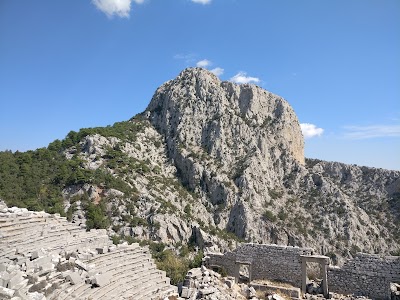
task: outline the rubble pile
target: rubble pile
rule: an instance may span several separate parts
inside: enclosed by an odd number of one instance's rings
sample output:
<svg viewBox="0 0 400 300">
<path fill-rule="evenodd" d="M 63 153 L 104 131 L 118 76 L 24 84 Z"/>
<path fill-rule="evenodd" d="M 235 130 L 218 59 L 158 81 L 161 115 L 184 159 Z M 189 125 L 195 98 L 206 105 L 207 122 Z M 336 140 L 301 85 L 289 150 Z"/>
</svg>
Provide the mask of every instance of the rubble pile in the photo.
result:
<svg viewBox="0 0 400 300">
<path fill-rule="evenodd" d="M 180 298 L 193 300 L 195 299 L 214 300 L 248 299 L 241 292 L 240 288 L 235 284 L 234 278 L 224 278 L 218 273 L 208 269 L 203 266 L 200 268 L 196 268 L 192 269 L 188 272 L 181 288 L 180 294 Z"/>
</svg>

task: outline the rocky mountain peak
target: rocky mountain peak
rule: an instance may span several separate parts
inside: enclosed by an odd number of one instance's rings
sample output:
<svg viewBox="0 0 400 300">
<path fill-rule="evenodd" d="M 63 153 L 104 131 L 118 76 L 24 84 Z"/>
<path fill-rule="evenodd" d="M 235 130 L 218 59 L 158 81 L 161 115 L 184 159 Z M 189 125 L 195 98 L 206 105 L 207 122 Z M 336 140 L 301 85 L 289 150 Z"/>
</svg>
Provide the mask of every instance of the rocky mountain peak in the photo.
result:
<svg viewBox="0 0 400 300">
<path fill-rule="evenodd" d="M 374 232 L 383 232 L 396 238 L 397 231 L 391 233 L 373 220 L 368 214 L 380 210 L 378 203 L 387 201 L 381 213 L 395 222 L 397 215 L 393 213 L 397 196 L 389 195 L 386 189 L 393 185 L 399 173 L 390 174 L 386 172 L 334 163 L 334 175 L 330 170 L 331 163 L 310 160 L 304 161 L 304 141 L 298 120 L 291 106 L 282 98 L 255 85 L 234 83 L 221 80 L 209 71 L 198 68 L 189 68 L 180 73 L 177 77 L 158 88 L 144 114 L 150 123 L 164 139 L 166 155 L 176 168 L 176 175 L 185 188 L 196 196 L 197 202 L 207 209 L 209 219 L 201 221 L 232 233 L 245 240 L 259 242 L 263 241 L 289 245 L 311 245 L 322 248 L 322 253 L 331 253 L 336 260 L 349 255 L 348 250 L 338 253 L 338 249 L 350 249 L 353 254 L 359 249 L 388 252 L 394 250 L 384 238 L 375 244 L 364 238 Z"/>
<path fill-rule="evenodd" d="M 151 123 L 167 137 L 169 149 L 174 153 L 179 145 L 188 148 L 199 147 L 205 149 L 209 155 L 233 163 L 237 163 L 237 158 L 242 157 L 251 151 L 259 153 L 264 159 L 268 159 L 275 148 L 279 149 L 281 155 L 286 154 L 293 157 L 299 164 L 304 164 L 304 142 L 298 120 L 292 108 L 284 99 L 269 92 L 255 85 L 247 84 L 239 85 L 231 82 L 223 81 L 209 71 L 199 68 L 188 68 L 181 72 L 177 78 L 167 82 L 157 89 L 146 111 Z M 229 143 L 235 139 L 235 146 Z"/>
</svg>

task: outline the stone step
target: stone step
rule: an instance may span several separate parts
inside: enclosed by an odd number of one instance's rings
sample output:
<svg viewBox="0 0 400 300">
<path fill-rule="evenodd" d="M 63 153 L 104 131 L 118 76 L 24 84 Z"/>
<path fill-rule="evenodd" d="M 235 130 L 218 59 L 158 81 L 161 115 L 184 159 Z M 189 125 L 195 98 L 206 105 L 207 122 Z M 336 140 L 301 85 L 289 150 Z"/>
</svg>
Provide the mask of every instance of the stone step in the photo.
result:
<svg viewBox="0 0 400 300">
<path fill-rule="evenodd" d="M 170 286 L 170 285 L 166 283 L 166 279 L 162 277 L 160 273 L 158 272 L 154 272 L 150 274 L 150 277 L 148 281 L 144 282 L 143 281 L 144 285 L 142 283 L 141 287 L 144 286 L 149 290 L 149 293 L 145 292 L 141 292 L 140 295 L 149 294 L 153 293 L 155 288 L 156 289 L 160 289 L 161 287 Z M 130 287 L 125 291 L 127 296 L 136 295 L 140 289 Z"/>
<path fill-rule="evenodd" d="M 11 232 L 20 230 L 33 227 L 46 225 L 49 223 L 47 223 L 45 218 L 30 218 L 32 219 L 27 219 L 21 222 L 17 220 L 14 220 L 10 222 L 1 222 L 0 225 L 1 230 L 7 232 Z"/>
<path fill-rule="evenodd" d="M 97 265 L 101 265 L 110 260 L 115 259 L 119 257 L 125 257 L 129 255 L 133 255 L 136 253 L 142 253 L 142 250 L 138 247 L 134 247 L 129 249 L 117 250 L 112 252 L 108 252 L 97 256 L 89 261 L 91 262 L 89 263 L 94 263 Z"/>
<path fill-rule="evenodd" d="M 101 257 L 103 255 L 100 255 L 100 260 L 91 261 L 89 262 L 94 263 L 100 267 L 106 266 L 107 265 L 111 263 L 110 260 L 116 260 L 114 261 L 120 260 L 124 261 L 130 259 L 134 259 L 137 257 L 147 257 L 147 255 L 143 254 L 144 253 L 139 250 L 141 249 L 135 249 L 135 251 L 126 252 L 122 253 L 115 253 L 111 255 L 108 255 L 106 259 Z"/>
<path fill-rule="evenodd" d="M 3 215 L 5 214 L 0 214 L 0 219 L 3 220 L 8 220 L 9 224 L 11 222 L 17 223 L 16 222 L 20 223 L 34 219 L 47 219 L 47 217 L 41 214 L 31 213 L 29 214 L 28 212 L 28 215 L 24 216 L 19 216 L 15 214 L 9 214 Z"/>
<path fill-rule="evenodd" d="M 77 289 L 86 284 L 82 283 L 78 285 L 71 285 L 68 281 L 68 283 L 63 284 L 57 292 L 52 294 L 49 298 L 49 299 L 60 300 L 75 299 L 77 298 L 72 298 L 73 292 Z M 89 287 L 90 289 L 90 285 L 86 285 Z"/>
<path fill-rule="evenodd" d="M 8 243 L 9 246 L 18 246 L 18 249 L 20 249 L 26 253 L 33 251 L 40 248 L 51 249 L 62 249 L 73 245 L 75 246 L 71 248 L 76 248 L 76 246 L 90 248 L 88 247 L 94 248 L 99 245 L 104 245 L 104 242 L 110 243 L 108 237 L 95 236 L 87 238 L 82 237 L 81 240 L 77 240 L 73 237 L 67 234 L 63 233 L 57 233 L 57 235 L 54 234 L 49 236 L 39 237 L 33 238 L 33 240 L 31 235 L 28 240 L 26 237 L 24 240 L 9 242 Z"/>
<path fill-rule="evenodd" d="M 0 244 L 1 247 L 0 248 L 1 249 L 0 254 L 0 258 L 6 260 L 8 263 L 9 261 L 8 257 L 15 254 L 15 248 L 9 247 L 4 247 L 2 246 L 4 245 Z"/>
<path fill-rule="evenodd" d="M 48 249 L 62 249 L 63 247 L 67 242 L 67 237 L 61 235 L 59 236 L 41 237 L 35 240 L 36 239 L 30 239 L 23 243 L 18 243 L 20 244 L 15 245 L 21 253 L 29 253 L 36 250 L 41 248 Z"/>
<path fill-rule="evenodd" d="M 128 246 L 128 248 L 118 249 L 118 248 L 112 252 L 107 252 L 103 254 L 96 258 L 94 259 L 100 260 L 104 259 L 108 259 L 109 256 L 114 255 L 117 253 L 127 253 L 133 251 L 137 251 L 138 249 L 143 252 L 143 251 L 136 242 Z"/>
<path fill-rule="evenodd" d="M 84 279 L 81 283 L 74 285 L 64 279 L 64 282 L 57 291 L 58 292 L 53 293 L 49 299 L 61 300 L 62 299 L 68 299 L 75 291 L 79 289 L 83 290 L 86 286 L 89 288 L 92 286 L 89 284 L 85 284 Z"/>
<path fill-rule="evenodd" d="M 107 285 L 106 289 L 90 296 L 97 296 L 93 299 L 119 299 L 123 298 L 126 293 L 127 289 L 132 288 L 137 290 L 139 289 L 148 282 L 154 277 L 152 273 L 149 273 L 145 275 L 140 274 L 136 273 L 135 275 L 125 275 L 119 278 L 108 285 Z"/>
<path fill-rule="evenodd" d="M 83 282 L 72 289 L 69 292 L 66 299 L 70 299 L 71 295 L 74 299 L 80 299 L 84 298 L 79 296 L 84 295 L 90 293 L 89 291 L 93 289 L 91 285 L 92 284 L 87 284 Z"/>
<path fill-rule="evenodd" d="M 89 294 L 93 296 L 94 294 L 103 293 L 107 293 L 111 290 L 115 289 L 115 286 L 119 287 L 123 285 L 124 280 L 128 282 L 134 279 L 139 280 L 142 278 L 146 278 L 146 276 L 143 276 L 142 271 L 143 267 L 138 268 L 134 269 L 130 266 L 125 266 L 122 268 L 115 268 L 116 272 L 106 272 L 111 275 L 111 279 L 110 283 L 106 286 L 97 288 L 91 288 L 91 284 L 84 284 L 86 285 L 81 284 L 80 286 L 72 287 L 68 293 L 76 299 L 80 299 Z M 145 266 L 146 268 L 150 268 L 152 266 Z"/>
<path fill-rule="evenodd" d="M 129 272 L 135 274 L 142 274 L 146 273 L 147 270 L 151 270 L 155 268 L 155 266 L 147 262 L 139 261 L 134 261 L 134 262 L 124 265 L 120 265 L 114 266 L 106 271 L 109 273 L 114 277 L 112 277 L 112 281 L 113 281 L 117 280 L 118 276 L 120 276 L 125 272 Z"/>
<path fill-rule="evenodd" d="M 130 263 L 138 261 L 139 262 L 147 261 L 147 263 L 150 259 L 146 255 L 142 253 L 141 253 L 139 249 L 138 252 L 132 252 L 128 254 L 128 253 L 116 256 L 110 256 L 109 255 L 108 260 L 96 261 L 93 262 L 91 259 L 89 263 L 94 263 L 99 270 L 108 269 L 110 269 L 110 266 L 116 265 L 117 261 L 123 264 Z"/>
<path fill-rule="evenodd" d="M 27 232 L 23 233 L 25 234 L 18 235 L 14 237 L 9 237 L 7 240 L 9 244 L 13 244 L 16 243 L 21 244 L 25 244 L 32 243 L 32 241 L 37 241 L 41 241 L 54 238 L 59 238 L 61 237 L 65 239 L 69 236 L 70 236 L 68 233 L 67 235 L 65 231 L 50 231 L 44 232 L 40 232 L 36 231 L 37 234 L 33 233 L 31 234 Z"/>
<path fill-rule="evenodd" d="M 161 299 L 160 298 L 160 297 L 167 288 L 169 286 L 164 286 L 161 284 L 154 284 L 154 283 L 145 287 L 143 293 L 136 298 L 138 300 Z"/>
<path fill-rule="evenodd" d="M 149 299 L 149 295 L 154 293 L 154 289 L 158 289 L 157 285 L 154 282 L 156 279 L 154 275 L 149 278 L 152 280 L 148 280 L 144 282 L 138 286 L 136 288 L 132 293 L 125 293 L 125 299 Z"/>
</svg>

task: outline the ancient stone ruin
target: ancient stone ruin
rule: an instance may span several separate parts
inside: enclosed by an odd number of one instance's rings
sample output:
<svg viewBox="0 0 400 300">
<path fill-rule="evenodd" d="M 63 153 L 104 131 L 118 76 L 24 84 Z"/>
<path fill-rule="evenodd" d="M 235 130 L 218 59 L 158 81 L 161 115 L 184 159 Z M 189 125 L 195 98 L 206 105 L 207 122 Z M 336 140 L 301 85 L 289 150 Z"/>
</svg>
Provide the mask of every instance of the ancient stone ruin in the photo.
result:
<svg viewBox="0 0 400 300">
<path fill-rule="evenodd" d="M 117 246 L 113 245 L 105 230 L 92 230 L 88 232 L 66 220 L 66 218 L 41 212 L 34 212 L 14 207 L 8 208 L 0 201 L 0 299 L 33 299 L 37 300 L 46 299 L 161 299 L 165 296 L 176 294 L 177 288 L 171 285 L 164 272 L 157 269 L 152 259 L 148 248 L 141 247 L 137 244 L 121 244 Z"/>
<path fill-rule="evenodd" d="M 248 282 L 259 279 L 268 279 L 280 282 L 289 283 L 301 289 L 302 293 L 306 293 L 307 277 L 307 263 L 312 262 L 320 265 L 322 278 L 322 292 L 326 298 L 330 297 L 330 292 L 369 297 L 375 299 L 392 299 L 391 284 L 400 282 L 400 256 L 383 256 L 360 253 L 340 267 L 330 265 L 330 260 L 328 256 L 315 255 L 314 249 L 285 246 L 258 244 L 243 244 L 233 251 L 224 254 L 218 253 L 208 253 L 205 259 L 205 266 L 212 268 L 221 268 L 229 275 L 234 277 L 237 282 L 241 276 L 240 271 L 241 267 L 245 266 L 247 270 Z"/>
<path fill-rule="evenodd" d="M 173 295 L 178 296 L 178 287 L 172 286 L 164 271 L 157 270 L 147 247 L 141 247 L 137 244 L 127 244 L 113 245 L 105 230 L 94 230 L 86 231 L 56 214 L 52 215 L 42 212 L 34 212 L 15 207 L 9 208 L 0 202 L 0 299 L 26 300 L 71 299 L 161 299 Z M 267 287 L 260 280 L 271 280 L 276 285 L 268 285 L 268 290 L 286 294 L 293 299 L 300 299 L 305 292 L 311 292 L 308 277 L 313 270 L 309 268 L 309 262 L 320 268 L 321 282 L 314 289 L 328 299 L 335 293 L 369 297 L 373 299 L 400 299 L 400 256 L 383 256 L 360 253 L 340 267 L 330 265 L 329 257 L 316 254 L 312 248 L 305 248 L 260 244 L 242 244 L 235 250 L 224 254 L 208 252 L 204 259 L 202 268 L 192 269 L 188 274 L 179 293 L 183 299 L 243 299 L 256 299 L 256 290 L 262 290 Z M 248 291 L 237 290 L 236 282 L 246 280 Z M 220 274 L 209 269 L 221 269 L 228 277 L 222 278 Z M 278 283 L 289 283 L 294 287 L 284 287 Z"/>
</svg>

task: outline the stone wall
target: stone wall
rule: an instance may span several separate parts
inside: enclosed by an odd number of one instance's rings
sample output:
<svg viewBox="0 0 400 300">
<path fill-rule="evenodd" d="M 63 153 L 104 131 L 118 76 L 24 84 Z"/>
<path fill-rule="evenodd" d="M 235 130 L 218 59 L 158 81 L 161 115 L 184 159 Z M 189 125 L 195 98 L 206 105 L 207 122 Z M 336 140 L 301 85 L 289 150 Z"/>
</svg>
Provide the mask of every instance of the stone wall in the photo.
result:
<svg viewBox="0 0 400 300">
<path fill-rule="evenodd" d="M 227 273 L 228 275 L 233 276 L 235 275 L 236 257 L 236 253 L 234 252 L 228 252 L 224 254 L 218 253 L 210 253 L 206 256 L 205 265 L 210 268 L 216 267 L 220 267 L 224 269 Z"/>
<path fill-rule="evenodd" d="M 264 279 L 286 282 L 298 287 L 302 287 L 302 276 L 307 276 L 302 271 L 301 267 L 302 261 L 301 255 L 314 255 L 313 249 L 284 246 L 257 244 L 242 244 L 234 251 L 225 254 L 215 253 L 208 253 L 205 260 L 205 264 L 211 266 L 220 266 L 224 268 L 230 276 L 238 277 L 240 264 L 249 265 L 249 275 L 251 280 Z M 330 292 L 345 294 L 353 294 L 361 296 L 366 296 L 375 299 L 390 299 L 390 282 L 400 283 L 400 257 L 396 256 L 383 256 L 358 253 L 355 258 L 347 261 L 341 268 L 333 266 L 328 266 L 327 279 L 328 287 Z"/>
<path fill-rule="evenodd" d="M 382 257 L 378 255 L 373 255 L 361 253 L 358 253 L 354 259 L 346 261 L 342 268 L 334 267 L 328 267 L 328 274 L 329 290 L 332 292 L 339 292 L 345 294 L 351 294 L 367 296 L 376 299 L 390 299 L 390 282 L 400 282 L 400 257 L 396 256 L 388 256 Z"/>
<path fill-rule="evenodd" d="M 253 280 L 266 278 L 273 280 L 292 283 L 293 285 L 300 286 L 302 281 L 301 260 L 300 255 L 311 255 L 313 250 L 310 248 L 303 248 L 284 246 L 257 244 L 244 244 L 237 249 L 236 260 L 241 262 L 245 262 L 247 261 L 251 263 L 251 277 Z"/>
<path fill-rule="evenodd" d="M 267 279 L 291 283 L 296 286 L 301 286 L 302 279 L 301 264 L 301 259 L 300 255 L 311 255 L 313 251 L 311 248 L 300 248 L 296 247 L 272 245 L 258 244 L 242 244 L 234 251 L 221 256 L 221 254 L 209 253 L 207 259 L 210 266 L 216 265 L 221 266 L 232 276 L 237 276 L 238 268 L 240 264 L 247 264 L 251 265 L 250 276 L 252 280 L 263 279 Z"/>
</svg>

